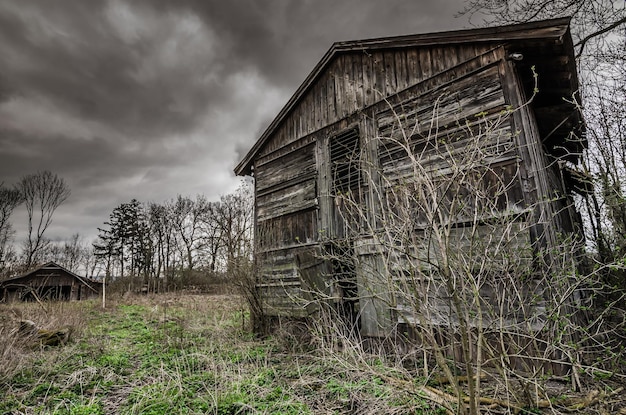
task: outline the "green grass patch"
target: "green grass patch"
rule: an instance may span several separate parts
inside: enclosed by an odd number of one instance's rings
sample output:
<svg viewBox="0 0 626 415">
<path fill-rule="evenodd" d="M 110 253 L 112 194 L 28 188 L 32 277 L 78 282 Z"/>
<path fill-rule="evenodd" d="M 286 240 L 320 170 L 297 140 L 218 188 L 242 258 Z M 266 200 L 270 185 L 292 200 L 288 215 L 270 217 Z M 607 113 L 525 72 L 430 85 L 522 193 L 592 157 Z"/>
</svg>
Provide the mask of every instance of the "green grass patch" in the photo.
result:
<svg viewBox="0 0 626 415">
<path fill-rule="evenodd" d="M 80 314 L 76 319 L 84 325 L 70 343 L 55 348 L 23 350 L 24 363 L 5 379 L 0 379 L 0 413 L 21 413 L 70 415 L 115 413 L 156 415 L 177 414 L 280 414 L 349 413 L 354 410 L 372 407 L 375 413 L 435 414 L 428 405 L 414 396 L 393 389 L 378 377 L 339 367 L 322 356 L 294 354 L 280 347 L 280 337 L 259 340 L 241 325 L 250 318 L 237 297 L 219 296 L 163 295 L 131 298 L 103 311 L 97 302 L 68 303 L 58 309 L 65 313 Z M 388 370 L 382 361 L 373 361 L 371 367 L 382 372 Z M 0 313 L 9 312 L 0 306 Z M 26 304 L 11 307 L 31 307 Z"/>
</svg>

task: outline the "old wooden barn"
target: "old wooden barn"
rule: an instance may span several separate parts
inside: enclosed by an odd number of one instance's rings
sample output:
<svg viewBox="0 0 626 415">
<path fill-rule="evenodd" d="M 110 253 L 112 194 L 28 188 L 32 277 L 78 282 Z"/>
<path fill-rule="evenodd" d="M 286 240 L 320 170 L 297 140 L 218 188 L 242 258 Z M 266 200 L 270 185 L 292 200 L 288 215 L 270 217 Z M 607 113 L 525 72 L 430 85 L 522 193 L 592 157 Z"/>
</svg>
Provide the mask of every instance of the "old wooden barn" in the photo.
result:
<svg viewBox="0 0 626 415">
<path fill-rule="evenodd" d="M 406 281 L 415 269 L 434 278 L 444 249 L 450 256 L 467 249 L 468 231 L 484 240 L 507 239 L 507 258 L 526 258 L 536 264 L 538 253 L 548 253 L 577 230 L 578 216 L 571 203 L 571 192 L 581 189 L 574 170 L 586 145 L 578 105 L 578 83 L 568 18 L 517 25 L 334 43 L 236 168 L 236 174 L 255 177 L 255 259 L 257 267 L 257 288 L 268 316 L 306 316 L 319 309 L 319 299 L 347 309 L 365 336 L 385 336 L 398 324 L 410 322 L 413 317 L 406 295 L 425 295 L 401 282 L 389 289 L 388 281 Z M 427 236 L 443 228 L 447 246 L 424 242 Z M 444 321 L 447 316 L 434 310 L 430 318 Z M 421 204 L 424 197 L 434 200 L 436 207 Z M 389 230 L 405 224 L 403 232 Z M 465 184 L 473 176 L 475 188 Z"/>
<path fill-rule="evenodd" d="M 60 300 L 68 301 L 73 300 L 82 300 L 99 297 L 102 292 L 102 283 L 85 278 L 78 275 L 53 262 L 49 262 L 22 275 L 0 282 L 0 301 L 10 302 L 15 301 Z"/>
</svg>

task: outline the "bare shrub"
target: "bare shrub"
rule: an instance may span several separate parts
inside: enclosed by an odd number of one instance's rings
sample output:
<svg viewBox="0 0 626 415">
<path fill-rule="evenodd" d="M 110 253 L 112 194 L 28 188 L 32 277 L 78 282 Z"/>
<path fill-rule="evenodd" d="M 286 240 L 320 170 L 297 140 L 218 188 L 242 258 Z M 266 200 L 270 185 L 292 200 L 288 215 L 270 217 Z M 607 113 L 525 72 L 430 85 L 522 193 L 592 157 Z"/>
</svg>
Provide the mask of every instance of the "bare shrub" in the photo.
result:
<svg viewBox="0 0 626 415">
<path fill-rule="evenodd" d="M 606 327 L 604 317 L 613 312 L 606 308 L 597 309 L 594 299 L 607 289 L 599 276 L 606 267 L 621 268 L 619 263 L 583 267 L 584 242 L 572 201 L 558 181 L 559 165 L 546 159 L 543 168 L 529 173 L 516 154 L 535 151 L 535 144 L 523 141 L 510 128 L 509 119 L 525 107 L 481 114 L 472 119 L 457 119 L 454 127 L 439 128 L 440 113 L 434 112 L 427 121 L 400 116 L 390 103 L 388 127 L 375 138 L 378 160 L 362 150 L 350 162 L 360 166 L 364 181 L 360 189 L 333 193 L 334 203 L 347 229 L 344 244 L 352 249 L 324 253 L 324 259 L 359 271 L 358 294 L 361 329 L 366 320 L 369 331 L 377 333 L 378 342 L 359 338 L 357 324 L 336 308 L 334 297 L 312 290 L 309 294 L 318 299 L 319 316 L 314 327 L 320 347 L 332 351 L 351 349 L 346 358 L 356 368 L 377 343 L 381 354 L 393 343 L 399 356 L 408 356 L 406 347 L 416 346 L 410 359 L 426 381 L 442 377 L 452 392 L 439 394 L 423 385 L 418 389 L 452 412 L 478 414 L 482 404 L 494 403 L 514 411 L 527 407 L 551 406 L 545 383 L 554 375 L 569 376 L 572 388 L 581 389 L 581 373 L 602 369 L 594 355 L 619 355 L 618 326 Z M 536 186 L 544 188 L 534 200 L 527 196 L 523 187 L 529 185 L 528 175 L 533 175 Z M 379 208 L 371 209 L 362 204 L 365 198 L 372 198 Z M 438 97 L 443 108 L 447 96 Z M 410 377 L 409 371 L 401 371 L 403 377 Z M 487 375 L 490 388 L 483 387 Z"/>
</svg>

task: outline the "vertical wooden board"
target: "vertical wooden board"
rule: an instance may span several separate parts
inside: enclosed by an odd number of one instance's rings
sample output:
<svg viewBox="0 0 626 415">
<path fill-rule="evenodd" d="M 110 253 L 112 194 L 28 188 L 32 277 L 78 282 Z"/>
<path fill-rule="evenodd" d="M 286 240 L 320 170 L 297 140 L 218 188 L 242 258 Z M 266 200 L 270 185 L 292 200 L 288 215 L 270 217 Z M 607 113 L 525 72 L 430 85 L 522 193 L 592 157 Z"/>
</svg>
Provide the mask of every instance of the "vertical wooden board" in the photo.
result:
<svg viewBox="0 0 626 415">
<path fill-rule="evenodd" d="M 357 52 L 352 52 L 352 73 L 354 85 L 355 105 L 356 110 L 364 108 L 364 96 L 363 73 L 363 58 L 361 53 Z"/>
<path fill-rule="evenodd" d="M 286 118 L 286 119 L 280 129 L 282 133 L 282 134 L 287 138 L 281 142 L 285 143 L 293 139 L 297 136 L 295 132 L 295 118 L 292 114 Z"/>
<path fill-rule="evenodd" d="M 326 106 L 327 104 L 328 120 L 329 124 L 337 119 L 336 103 L 336 99 L 334 81 L 334 73 L 332 69 L 327 72 L 326 79 L 327 99 Z"/>
<path fill-rule="evenodd" d="M 316 131 L 321 128 L 325 125 L 325 118 L 323 114 L 325 110 L 325 104 L 323 96 L 325 93 L 325 83 L 321 80 L 317 80 L 315 88 L 317 91 L 315 103 L 316 109 L 315 111 L 316 115 L 315 129 Z"/>
<path fill-rule="evenodd" d="M 444 57 L 444 65 L 441 71 L 447 71 L 444 80 L 447 82 L 452 81 L 456 78 L 455 74 L 457 72 L 453 70 L 451 71 L 448 69 L 453 68 L 462 60 L 459 55 L 463 46 L 451 45 L 446 48 L 442 48 L 442 54 Z"/>
<path fill-rule="evenodd" d="M 328 123 L 328 107 L 327 103 L 328 99 L 326 95 L 328 93 L 327 89 L 328 83 L 326 80 L 326 74 L 324 74 L 317 83 L 320 90 L 320 99 L 318 104 L 320 109 L 320 126 L 327 125 Z"/>
<path fill-rule="evenodd" d="M 372 82 L 374 82 L 374 77 L 372 71 L 372 60 L 373 58 L 368 52 L 364 51 L 361 59 L 362 65 L 363 95 L 364 93 L 363 102 L 363 107 L 368 106 L 374 103 L 376 99 L 376 94 L 373 88 Z"/>
<path fill-rule="evenodd" d="M 314 83 L 312 87 L 309 89 L 308 96 L 310 103 L 310 124 L 308 129 L 307 134 L 318 129 L 318 113 L 319 91 L 318 84 Z"/>
<path fill-rule="evenodd" d="M 356 111 L 355 99 L 354 86 L 354 80 L 352 60 L 350 55 L 344 55 L 342 58 L 343 62 L 343 66 L 344 70 L 343 75 L 344 95 L 343 99 L 346 112 L 344 115 L 346 116 Z"/>
<path fill-rule="evenodd" d="M 307 101 L 307 110 L 306 117 L 308 121 L 306 130 L 304 131 L 304 135 L 310 134 L 311 132 L 315 131 L 315 95 L 314 91 L 310 91 L 307 95 L 305 100 Z"/>
<path fill-rule="evenodd" d="M 393 52 L 386 51 L 388 52 L 383 52 L 384 71 L 385 77 L 385 88 L 387 94 L 391 94 L 397 92 L 397 86 L 395 64 L 395 57 Z"/>
<path fill-rule="evenodd" d="M 407 81 L 409 85 L 413 85 L 417 83 L 421 80 L 421 77 L 419 63 L 419 53 L 415 48 L 411 48 L 406 50 L 407 70 Z"/>
<path fill-rule="evenodd" d="M 323 115 L 322 117 L 323 106 L 322 99 L 324 83 L 319 79 L 315 84 L 316 95 L 315 104 L 315 130 L 320 129 L 323 125 Z"/>
<path fill-rule="evenodd" d="M 299 132 L 298 137 L 304 136 L 312 130 L 312 122 L 313 116 L 312 118 L 313 109 L 311 104 L 312 102 L 312 94 L 310 93 L 304 96 L 304 99 L 300 102 L 302 102 L 302 107 L 299 115 L 303 120 L 303 128 L 301 132 Z"/>
<path fill-rule="evenodd" d="M 480 52 L 477 49 L 474 44 L 462 44 L 457 47 L 457 50 L 459 62 L 461 62 L 469 60 L 479 55 Z"/>
<path fill-rule="evenodd" d="M 423 80 L 430 78 L 433 74 L 433 66 L 431 58 L 431 52 L 430 47 L 424 47 L 419 49 L 419 63 L 421 70 L 421 76 Z"/>
<path fill-rule="evenodd" d="M 446 67 L 445 57 L 443 53 L 443 48 L 436 46 L 431 48 L 431 59 L 433 71 L 433 74 L 441 73 Z"/>
<path fill-rule="evenodd" d="M 399 49 L 394 52 L 395 58 L 395 68 L 397 87 L 398 91 L 405 89 L 408 85 L 407 72 L 407 55 L 405 49 Z"/>
<path fill-rule="evenodd" d="M 379 100 L 387 95 L 385 77 L 385 71 L 384 64 L 383 53 L 379 51 L 375 51 L 372 56 L 373 56 L 373 62 L 374 84 L 375 92 L 376 96 L 375 98 L 375 102 Z"/>
<path fill-rule="evenodd" d="M 344 95 L 343 84 L 343 67 L 340 55 L 335 61 L 333 74 L 335 99 L 336 107 L 336 113 L 337 119 L 345 118 L 346 112 L 344 107 L 345 105 L 343 99 Z"/>
<path fill-rule="evenodd" d="M 298 118 L 299 122 L 298 130 L 296 132 L 296 136 L 303 136 L 307 128 L 307 120 L 305 114 L 307 110 L 306 106 L 306 101 L 307 100 L 303 99 L 298 106 L 296 110 L 293 114 L 294 117 Z"/>
<path fill-rule="evenodd" d="M 348 54 L 344 54 L 342 57 L 342 64 L 343 70 L 342 75 L 343 91 L 343 95 L 342 99 L 345 111 L 344 116 L 351 114 L 355 109 L 354 103 L 353 76 L 352 72 L 353 70 L 351 56 Z"/>
</svg>

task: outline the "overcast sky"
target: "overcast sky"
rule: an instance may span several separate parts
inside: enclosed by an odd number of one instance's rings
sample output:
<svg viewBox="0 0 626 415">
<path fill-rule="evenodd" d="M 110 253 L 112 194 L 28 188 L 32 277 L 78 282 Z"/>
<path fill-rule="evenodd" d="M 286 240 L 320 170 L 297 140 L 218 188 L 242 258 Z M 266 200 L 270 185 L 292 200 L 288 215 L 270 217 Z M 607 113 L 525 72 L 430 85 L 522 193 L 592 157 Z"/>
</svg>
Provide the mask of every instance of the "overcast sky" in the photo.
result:
<svg viewBox="0 0 626 415">
<path fill-rule="evenodd" d="M 143 202 L 161 202 L 181 195 L 203 194 L 212 201 L 236 188 L 240 179 L 234 176 L 233 169 L 334 41 L 468 28 L 467 18 L 454 18 L 464 2 L 457 0 L 174 0 L 170 1 L 134 0 L 92 1 L 79 0 L 0 0 L 0 183 L 10 187 L 24 175 L 48 169 L 67 180 L 73 194 L 57 211 L 47 237 L 61 241 L 78 232 L 89 241 L 116 206 L 135 198 Z M 26 219 L 20 211 L 11 218 L 21 240 Z"/>
</svg>

